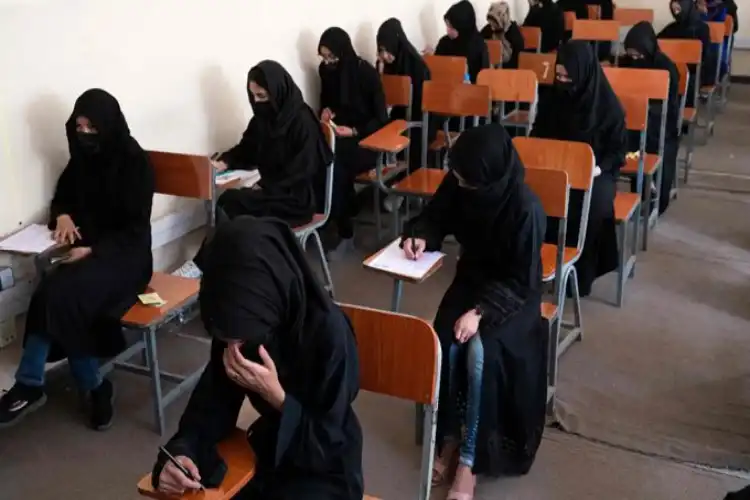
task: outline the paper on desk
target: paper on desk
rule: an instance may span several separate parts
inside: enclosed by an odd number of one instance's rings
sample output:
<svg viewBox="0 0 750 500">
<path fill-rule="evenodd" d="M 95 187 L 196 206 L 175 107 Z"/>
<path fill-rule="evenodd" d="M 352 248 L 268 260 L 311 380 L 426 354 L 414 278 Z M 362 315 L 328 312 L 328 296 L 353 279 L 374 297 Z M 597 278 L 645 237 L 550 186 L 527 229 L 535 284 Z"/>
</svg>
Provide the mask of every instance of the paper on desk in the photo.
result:
<svg viewBox="0 0 750 500">
<path fill-rule="evenodd" d="M 141 294 L 137 296 L 139 300 L 142 304 L 151 306 L 160 307 L 167 303 L 160 297 L 158 293 L 153 292 L 151 293 Z"/>
<path fill-rule="evenodd" d="M 400 246 L 400 238 L 394 241 L 387 247 L 375 258 L 367 264 L 368 267 L 410 278 L 417 280 L 422 279 L 430 270 L 445 254 L 438 252 L 425 252 L 420 259 L 415 261 L 408 259 L 405 255 L 404 251 Z"/>
<path fill-rule="evenodd" d="M 220 187 L 236 180 L 240 179 L 240 184 L 244 187 L 251 187 L 258 183 L 260 179 L 260 174 L 258 169 L 249 171 L 243 170 L 230 170 L 222 172 L 216 176 L 216 184 Z"/>
<path fill-rule="evenodd" d="M 39 254 L 51 248 L 57 244 L 52 237 L 52 233 L 47 226 L 40 224 L 32 224 L 0 241 L 0 251 L 28 254 Z"/>
</svg>

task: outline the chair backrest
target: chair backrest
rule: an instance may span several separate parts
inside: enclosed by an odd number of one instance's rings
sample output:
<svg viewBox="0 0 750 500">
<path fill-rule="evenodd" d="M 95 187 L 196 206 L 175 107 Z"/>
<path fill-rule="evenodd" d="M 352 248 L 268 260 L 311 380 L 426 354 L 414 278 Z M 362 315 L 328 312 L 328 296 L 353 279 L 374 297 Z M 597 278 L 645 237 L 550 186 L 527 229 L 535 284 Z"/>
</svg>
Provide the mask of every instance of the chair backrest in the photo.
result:
<svg viewBox="0 0 750 500">
<path fill-rule="evenodd" d="M 537 78 L 538 84 L 543 85 L 550 85 L 554 84 L 555 76 L 556 54 L 552 53 L 531 53 L 523 52 L 519 54 L 519 69 L 530 70 L 534 72 Z"/>
<path fill-rule="evenodd" d="M 467 70 L 467 62 L 465 57 L 451 56 L 425 55 L 424 60 L 430 71 L 431 80 L 439 82 L 458 83 L 463 83 Z"/>
<path fill-rule="evenodd" d="M 489 87 L 462 83 L 448 83 L 436 81 L 426 81 L 423 86 L 422 109 L 424 113 L 436 113 L 444 116 L 459 117 L 489 117 L 491 112 L 491 95 Z"/>
<path fill-rule="evenodd" d="M 491 67 L 501 67 L 503 60 L 503 46 L 501 40 L 486 40 L 487 50 L 488 48 L 489 62 Z"/>
<path fill-rule="evenodd" d="M 197 199 L 207 201 L 213 200 L 215 196 L 215 170 L 208 156 L 155 151 L 149 151 L 148 155 L 153 166 L 155 178 L 155 193 Z"/>
<path fill-rule="evenodd" d="M 568 212 L 569 191 L 570 187 L 568 180 L 568 175 L 566 171 L 534 168 L 525 168 L 525 183 L 538 197 L 547 216 L 559 219 L 567 218 Z"/>
<path fill-rule="evenodd" d="M 649 100 L 646 96 L 639 94 L 634 94 L 618 93 L 617 97 L 625 113 L 625 119 L 626 129 L 639 134 L 639 155 L 637 165 L 637 174 L 636 179 L 637 193 L 640 195 L 642 191 L 642 183 L 644 172 L 646 153 L 646 146 L 648 119 Z"/>
<path fill-rule="evenodd" d="M 620 23 L 613 20 L 576 20 L 573 26 L 572 40 L 578 40 L 600 42 L 619 42 L 620 36 Z"/>
<path fill-rule="evenodd" d="M 600 20 L 601 18 L 601 5 L 590 4 L 588 6 L 587 4 L 587 9 L 588 19 L 591 20 Z"/>
<path fill-rule="evenodd" d="M 477 80 L 477 85 L 489 87 L 491 92 L 492 100 L 502 102 L 535 103 L 537 96 L 537 79 L 536 75 L 533 71 L 524 69 L 485 69 L 479 72 Z"/>
<path fill-rule="evenodd" d="M 727 15 L 724 21 L 725 31 L 725 37 L 732 37 L 734 34 L 734 19 L 731 15 Z"/>
<path fill-rule="evenodd" d="M 665 53 L 675 64 L 679 63 L 683 63 L 691 65 L 697 65 L 701 64 L 702 56 L 702 41 L 693 39 L 659 39 L 658 42 L 661 51 Z"/>
<path fill-rule="evenodd" d="M 524 50 L 533 50 L 537 52 L 541 51 L 542 32 L 539 27 L 527 26 L 521 26 L 520 30 L 524 40 Z"/>
<path fill-rule="evenodd" d="M 333 128 L 329 123 L 321 122 L 321 128 L 324 136 L 331 150 L 334 154 L 334 159 L 326 168 L 324 211 L 324 221 L 328 220 L 331 213 L 333 197 L 334 175 L 334 169 L 336 149 L 336 137 Z"/>
<path fill-rule="evenodd" d="M 408 112 L 410 110 L 412 97 L 412 84 L 410 76 L 383 74 L 381 80 L 385 96 L 386 106 L 390 107 L 395 106 L 399 106 L 406 107 Z"/>
<path fill-rule="evenodd" d="M 723 22 L 708 22 L 706 23 L 709 27 L 710 35 L 710 39 L 712 44 L 723 44 L 726 33 L 726 24 Z"/>
<path fill-rule="evenodd" d="M 690 74 L 686 63 L 675 63 L 679 74 L 678 94 L 681 96 L 685 96 L 687 93 L 689 85 L 689 80 Z"/>
<path fill-rule="evenodd" d="M 564 26 L 566 31 L 572 31 L 576 20 L 576 16 L 575 12 L 571 11 L 565 11 L 564 14 Z"/>
<path fill-rule="evenodd" d="M 614 20 L 620 23 L 621 26 L 632 26 L 644 21 L 649 23 L 653 23 L 655 15 L 653 9 L 633 8 L 623 8 L 617 7 L 614 11 Z"/>
<path fill-rule="evenodd" d="M 610 84 L 615 92 L 619 94 L 630 94 L 643 95 L 650 99 L 662 101 L 669 99 L 669 72 L 665 70 L 645 69 L 610 67 L 604 67 L 603 70 Z"/>
</svg>

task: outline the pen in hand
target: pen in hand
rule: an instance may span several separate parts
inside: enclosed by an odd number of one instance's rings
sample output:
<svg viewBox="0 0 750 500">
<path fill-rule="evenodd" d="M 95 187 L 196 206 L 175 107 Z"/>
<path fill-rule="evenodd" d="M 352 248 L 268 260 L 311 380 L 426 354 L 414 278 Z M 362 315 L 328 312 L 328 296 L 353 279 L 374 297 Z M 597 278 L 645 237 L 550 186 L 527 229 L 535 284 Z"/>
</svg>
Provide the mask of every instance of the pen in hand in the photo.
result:
<svg viewBox="0 0 750 500">
<path fill-rule="evenodd" d="M 411 248 L 413 259 L 413 260 L 417 261 L 417 248 L 414 231 L 414 228 L 412 227 L 410 232 L 411 234 L 410 241 L 411 239 Z"/>
<path fill-rule="evenodd" d="M 179 469 L 182 474 L 186 476 L 189 480 L 193 481 L 199 484 L 201 490 L 205 490 L 205 487 L 194 477 L 192 473 L 185 468 L 164 446 L 159 446 L 159 450 L 163 453 L 172 464 Z"/>
</svg>

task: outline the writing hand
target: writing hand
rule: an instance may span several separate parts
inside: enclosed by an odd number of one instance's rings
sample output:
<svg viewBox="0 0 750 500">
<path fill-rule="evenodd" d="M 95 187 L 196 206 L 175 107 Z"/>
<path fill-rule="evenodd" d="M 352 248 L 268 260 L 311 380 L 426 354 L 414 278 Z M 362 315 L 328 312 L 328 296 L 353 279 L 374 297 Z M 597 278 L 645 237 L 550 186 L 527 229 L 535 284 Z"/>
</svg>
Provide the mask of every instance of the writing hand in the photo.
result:
<svg viewBox="0 0 750 500">
<path fill-rule="evenodd" d="M 325 108 L 321 113 L 321 121 L 325 122 L 329 122 L 335 118 L 335 113 L 332 112 L 329 108 Z"/>
<path fill-rule="evenodd" d="M 53 239 L 59 244 L 73 244 L 82 238 L 78 229 L 70 216 L 66 214 L 63 214 L 57 217 L 55 229 L 53 233 Z"/>
<path fill-rule="evenodd" d="M 222 172 L 226 170 L 227 170 L 228 166 L 224 161 L 215 160 L 211 160 L 212 165 L 213 165 L 217 172 Z"/>
<path fill-rule="evenodd" d="M 197 467 L 191 459 L 185 456 L 176 456 L 176 460 L 191 473 L 197 481 L 193 481 L 187 477 L 170 461 L 167 462 L 161 472 L 158 483 L 158 490 L 169 495 L 183 495 L 186 490 L 198 490 L 202 489 L 200 482 L 201 478 Z"/>
<path fill-rule="evenodd" d="M 403 243 L 403 247 L 406 257 L 411 260 L 417 260 L 422 257 L 426 248 L 426 240 L 419 238 L 407 238 Z"/>
</svg>

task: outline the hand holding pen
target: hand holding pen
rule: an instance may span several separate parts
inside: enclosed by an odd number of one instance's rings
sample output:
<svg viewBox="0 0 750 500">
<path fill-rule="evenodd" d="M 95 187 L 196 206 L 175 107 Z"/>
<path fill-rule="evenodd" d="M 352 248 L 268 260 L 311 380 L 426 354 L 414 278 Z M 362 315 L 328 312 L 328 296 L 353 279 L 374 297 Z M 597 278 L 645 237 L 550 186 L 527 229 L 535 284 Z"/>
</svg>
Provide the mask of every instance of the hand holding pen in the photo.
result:
<svg viewBox="0 0 750 500">
<path fill-rule="evenodd" d="M 191 459 L 185 456 L 181 456 L 175 457 L 161 445 L 158 449 L 167 457 L 167 461 L 159 477 L 158 487 L 159 491 L 172 495 L 180 495 L 184 494 L 186 490 L 205 490 L 204 486 L 200 482 L 200 474 L 196 465 Z"/>
<path fill-rule="evenodd" d="M 416 261 L 422 256 L 426 248 L 426 242 L 424 239 L 411 237 L 407 239 L 404 243 L 403 247 L 405 254 L 408 259 Z"/>
</svg>

